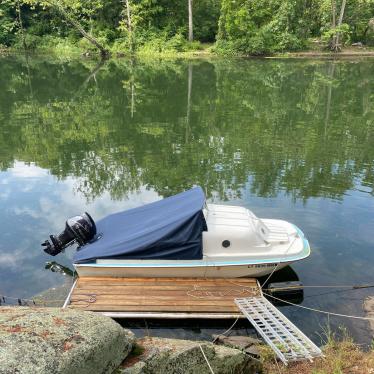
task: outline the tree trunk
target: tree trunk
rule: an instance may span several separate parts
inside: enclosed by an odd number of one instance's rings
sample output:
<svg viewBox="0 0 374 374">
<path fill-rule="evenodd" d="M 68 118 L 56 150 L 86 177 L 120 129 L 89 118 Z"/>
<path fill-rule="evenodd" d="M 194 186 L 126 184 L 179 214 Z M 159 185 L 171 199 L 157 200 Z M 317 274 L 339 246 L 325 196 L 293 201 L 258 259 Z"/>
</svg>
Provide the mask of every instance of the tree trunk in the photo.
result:
<svg viewBox="0 0 374 374">
<path fill-rule="evenodd" d="M 336 26 L 336 0 L 331 0 L 332 14 L 332 27 L 335 28 Z"/>
<path fill-rule="evenodd" d="M 134 48 L 133 41 L 132 25 L 131 14 L 130 1 L 128 0 L 126 0 L 126 7 L 127 21 L 128 31 L 130 43 L 130 50 L 132 53 Z"/>
<path fill-rule="evenodd" d="M 90 34 L 86 32 L 81 24 L 71 15 L 57 2 L 53 1 L 48 1 L 48 3 L 55 7 L 67 21 L 75 27 L 81 34 L 84 38 L 85 38 L 99 50 L 102 57 L 103 58 L 107 58 L 110 54 L 110 52 L 103 46 Z"/>
<path fill-rule="evenodd" d="M 338 27 L 340 27 L 342 23 L 344 15 L 346 3 L 346 0 L 342 0 L 342 2 L 340 12 L 338 23 Z M 341 49 L 340 46 L 340 34 L 338 31 L 336 38 L 336 43 L 339 49 Z"/>
<path fill-rule="evenodd" d="M 339 17 L 337 25 L 338 29 L 342 24 L 343 19 L 346 5 L 346 0 L 342 0 Z M 340 43 L 340 32 L 337 32 L 335 36 L 334 37 L 335 41 L 334 39 L 333 45 L 332 47 L 333 51 L 337 52 L 341 50 Z"/>
<path fill-rule="evenodd" d="M 192 10 L 193 0 L 188 0 L 188 16 L 189 36 L 188 40 L 191 42 L 193 41 L 193 12 Z"/>
<path fill-rule="evenodd" d="M 336 0 L 331 0 L 332 21 L 332 25 L 331 26 L 333 30 L 336 28 Z M 336 41 L 336 35 L 334 34 L 331 41 L 330 49 L 334 50 L 335 49 Z"/>
<path fill-rule="evenodd" d="M 22 36 L 22 41 L 23 47 L 25 51 L 27 50 L 27 46 L 25 38 L 24 30 L 23 25 L 21 12 L 21 8 L 20 5 L 19 0 L 17 0 L 16 7 L 17 7 L 18 19 L 21 32 Z"/>
<path fill-rule="evenodd" d="M 363 38 L 365 41 L 368 31 L 370 30 L 374 30 L 374 18 L 370 18 L 372 19 L 369 19 L 367 26 L 363 34 Z"/>
<path fill-rule="evenodd" d="M 338 22 L 338 26 L 340 26 L 342 23 L 344 15 L 346 3 L 346 0 L 342 0 L 342 4 L 341 6 L 339 18 Z"/>
</svg>

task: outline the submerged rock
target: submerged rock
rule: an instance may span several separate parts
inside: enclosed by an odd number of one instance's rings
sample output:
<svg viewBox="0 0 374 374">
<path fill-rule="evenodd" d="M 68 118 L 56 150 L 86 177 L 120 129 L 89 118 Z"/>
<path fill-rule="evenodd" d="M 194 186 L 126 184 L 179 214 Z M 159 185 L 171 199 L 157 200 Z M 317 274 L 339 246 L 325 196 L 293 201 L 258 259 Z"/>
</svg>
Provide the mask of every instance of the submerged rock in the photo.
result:
<svg viewBox="0 0 374 374">
<path fill-rule="evenodd" d="M 203 350 L 205 355 L 215 374 L 223 374 L 227 373 L 234 374 L 250 374 L 258 372 L 260 370 L 258 361 L 253 359 L 240 350 L 223 346 L 218 346 L 207 342 L 147 337 L 137 341 L 137 346 L 138 355 L 132 355 L 125 361 L 117 372 L 123 374 L 192 374 L 196 373 L 203 374 L 210 374 L 211 372 L 201 349 Z"/>
<path fill-rule="evenodd" d="M 51 288 L 44 291 L 36 295 L 31 298 L 37 306 L 52 307 L 62 307 L 67 297 L 72 286 L 72 280 L 68 279 L 63 285 L 56 287 Z"/>
<path fill-rule="evenodd" d="M 262 340 L 248 336 L 231 336 L 217 335 L 213 335 L 216 344 L 219 344 L 244 351 L 244 352 L 253 356 L 257 358 L 260 356 L 260 352 L 258 346 L 262 344 Z"/>
<path fill-rule="evenodd" d="M 109 318 L 90 312 L 77 311 L 70 309 L 48 308 L 10 307 L 0 307 L 0 374 L 20 373 L 67 374 L 111 373 L 127 356 L 133 347 L 134 335 Z"/>
<path fill-rule="evenodd" d="M 366 317 L 371 318 L 373 319 L 369 321 L 369 325 L 373 335 L 374 335 L 374 302 L 374 296 L 368 296 L 364 301 L 364 305 L 363 303 L 364 310 L 366 313 Z"/>
</svg>

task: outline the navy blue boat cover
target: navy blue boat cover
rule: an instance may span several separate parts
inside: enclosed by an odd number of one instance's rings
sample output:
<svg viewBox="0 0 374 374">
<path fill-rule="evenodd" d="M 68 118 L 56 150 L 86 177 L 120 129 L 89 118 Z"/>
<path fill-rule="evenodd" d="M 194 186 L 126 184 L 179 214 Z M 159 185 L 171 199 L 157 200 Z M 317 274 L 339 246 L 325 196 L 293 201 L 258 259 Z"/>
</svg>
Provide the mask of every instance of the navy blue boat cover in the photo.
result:
<svg viewBox="0 0 374 374">
<path fill-rule="evenodd" d="M 110 215 L 97 222 L 97 233 L 103 235 L 99 239 L 80 248 L 76 253 L 74 259 L 74 263 L 92 262 L 97 259 L 178 259 L 189 260 L 202 258 L 202 232 L 208 230 L 202 210 L 205 202 L 204 192 L 199 186 L 192 189 L 162 200 L 136 208 Z"/>
</svg>

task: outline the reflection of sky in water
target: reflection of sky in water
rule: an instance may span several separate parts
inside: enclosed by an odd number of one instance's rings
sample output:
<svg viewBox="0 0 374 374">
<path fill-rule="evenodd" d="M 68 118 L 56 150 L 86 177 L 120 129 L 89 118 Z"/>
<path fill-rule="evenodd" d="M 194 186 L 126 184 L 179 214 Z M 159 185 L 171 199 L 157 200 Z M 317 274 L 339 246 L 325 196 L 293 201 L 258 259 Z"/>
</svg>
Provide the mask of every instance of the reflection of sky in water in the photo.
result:
<svg viewBox="0 0 374 374">
<path fill-rule="evenodd" d="M 113 212 L 134 207 L 158 199 L 158 193 L 141 188 L 138 193 L 129 195 L 127 201 L 112 201 L 108 193 L 89 203 L 79 194 L 73 192 L 76 180 L 70 177 L 63 181 L 59 181 L 42 168 L 16 161 L 14 167 L 5 172 L 0 173 L 0 225 L 2 232 L 0 239 L 0 262 L 1 280 L 0 293 L 21 297 L 27 297 L 63 282 L 63 276 L 44 269 L 45 262 L 53 259 L 41 250 L 40 243 L 52 233 L 60 232 L 67 218 L 81 212 L 87 211 L 97 220 L 106 215 Z M 312 249 L 311 257 L 293 266 L 304 285 L 325 285 L 374 283 L 372 268 L 374 253 L 372 238 L 374 227 L 373 213 L 374 209 L 374 199 L 368 198 L 366 193 L 358 191 L 348 191 L 342 201 L 319 198 L 311 198 L 305 203 L 299 201 L 295 202 L 281 192 L 274 198 L 261 198 L 249 194 L 249 183 L 243 192 L 242 198 L 230 202 L 251 208 L 259 217 L 282 218 L 295 223 L 301 227 L 310 241 Z M 361 304 L 364 296 L 370 293 L 370 289 L 351 292 L 337 293 L 333 290 L 307 289 L 305 293 L 304 305 L 342 313 L 363 315 Z M 288 307 L 281 309 L 308 333 L 313 335 L 326 318 Z M 361 341 L 368 341 L 369 337 L 365 322 L 335 319 L 331 318 L 332 325 L 347 324 Z M 68 249 L 65 254 L 54 258 L 60 263 L 71 267 L 72 249 Z"/>
<path fill-rule="evenodd" d="M 51 234 L 59 233 L 63 228 L 67 218 L 87 210 L 96 220 L 110 213 L 120 210 L 131 208 L 158 199 L 158 195 L 152 191 L 142 189 L 136 194 L 129 195 L 129 199 L 123 202 L 112 201 L 107 193 L 90 203 L 78 194 L 73 193 L 75 180 L 70 177 L 63 181 L 59 181 L 45 170 L 33 165 L 27 165 L 21 162 L 16 162 L 14 167 L 0 174 L 0 225 L 2 232 L 0 239 L 0 267 L 1 277 L 0 292 L 9 296 L 26 297 L 61 283 L 62 277 L 44 269 L 45 262 L 53 259 L 41 250 L 40 243 L 46 239 Z M 54 258 L 60 263 L 70 266 L 73 249 L 68 249 L 65 254 Z"/>
</svg>

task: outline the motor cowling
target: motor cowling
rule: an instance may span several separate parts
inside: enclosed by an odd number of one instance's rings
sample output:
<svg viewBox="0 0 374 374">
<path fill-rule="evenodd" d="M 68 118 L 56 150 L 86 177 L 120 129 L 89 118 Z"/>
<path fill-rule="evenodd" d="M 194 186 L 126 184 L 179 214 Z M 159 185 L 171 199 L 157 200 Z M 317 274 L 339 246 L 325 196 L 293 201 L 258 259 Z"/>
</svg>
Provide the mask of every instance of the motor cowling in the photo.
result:
<svg viewBox="0 0 374 374">
<path fill-rule="evenodd" d="M 67 247 L 76 243 L 81 246 L 95 238 L 96 232 L 96 226 L 94 221 L 90 215 L 86 212 L 81 215 L 72 217 L 67 220 L 65 225 L 65 229 L 61 233 L 57 235 L 50 235 L 50 240 L 47 240 L 42 243 L 43 249 L 45 252 L 53 256 L 55 256 L 63 251 Z"/>
</svg>

